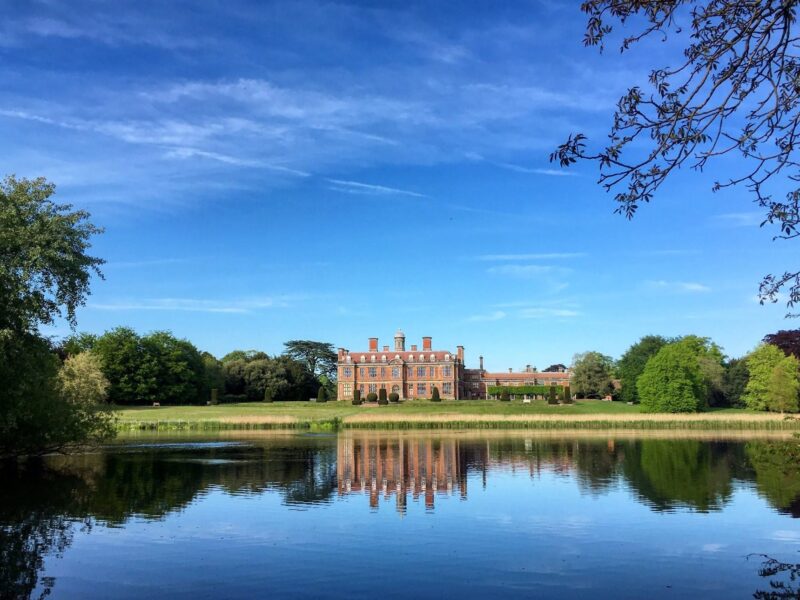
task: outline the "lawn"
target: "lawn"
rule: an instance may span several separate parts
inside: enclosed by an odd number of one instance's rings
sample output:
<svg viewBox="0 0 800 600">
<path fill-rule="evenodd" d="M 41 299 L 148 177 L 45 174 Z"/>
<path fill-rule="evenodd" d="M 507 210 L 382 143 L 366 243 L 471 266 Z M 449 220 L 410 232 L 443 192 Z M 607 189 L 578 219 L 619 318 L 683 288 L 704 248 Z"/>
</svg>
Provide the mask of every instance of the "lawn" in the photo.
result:
<svg viewBox="0 0 800 600">
<path fill-rule="evenodd" d="M 327 426 L 334 427 L 418 428 L 437 427 L 481 428 L 580 427 L 624 427 L 671 428 L 681 424 L 699 428 L 709 427 L 738 428 L 760 427 L 785 429 L 800 427 L 800 420 L 785 421 L 777 414 L 758 413 L 744 409 L 719 409 L 692 415 L 643 414 L 638 406 L 595 400 L 583 400 L 571 405 L 549 405 L 541 400 L 530 403 L 491 401 L 443 401 L 439 403 L 418 400 L 384 406 L 370 405 L 354 406 L 348 402 L 313 403 L 309 402 L 244 403 L 208 406 L 132 407 L 117 411 L 121 429 L 224 428 L 262 428 Z"/>
</svg>

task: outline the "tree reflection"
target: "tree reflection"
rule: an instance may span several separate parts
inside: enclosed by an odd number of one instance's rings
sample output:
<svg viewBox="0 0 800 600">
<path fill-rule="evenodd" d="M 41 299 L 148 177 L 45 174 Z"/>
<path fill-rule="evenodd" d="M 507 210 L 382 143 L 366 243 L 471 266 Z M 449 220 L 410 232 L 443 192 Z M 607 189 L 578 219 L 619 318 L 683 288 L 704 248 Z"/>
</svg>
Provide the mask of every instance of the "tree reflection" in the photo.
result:
<svg viewBox="0 0 800 600">
<path fill-rule="evenodd" d="M 764 560 L 758 571 L 759 577 L 770 578 L 768 590 L 757 590 L 752 596 L 759 600 L 784 600 L 800 598 L 800 590 L 796 583 L 800 578 L 800 564 L 794 563 L 784 563 L 766 555 L 757 555 Z"/>
<path fill-rule="evenodd" d="M 771 505 L 781 512 L 788 514 L 795 518 L 800 517 L 800 443 L 796 442 L 748 442 L 745 447 L 747 455 L 754 471 L 756 487 L 762 496 L 766 498 Z"/>
</svg>

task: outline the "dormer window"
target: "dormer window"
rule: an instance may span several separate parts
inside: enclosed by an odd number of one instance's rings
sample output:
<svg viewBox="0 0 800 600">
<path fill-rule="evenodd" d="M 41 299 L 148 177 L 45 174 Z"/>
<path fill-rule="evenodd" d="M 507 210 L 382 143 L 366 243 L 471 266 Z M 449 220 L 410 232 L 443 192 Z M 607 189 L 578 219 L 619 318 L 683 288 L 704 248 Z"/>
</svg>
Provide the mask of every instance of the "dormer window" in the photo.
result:
<svg viewBox="0 0 800 600">
<path fill-rule="evenodd" d="M 367 356 L 363 355 L 361 357 L 361 362 L 366 362 L 366 357 Z"/>
<path fill-rule="evenodd" d="M 435 355 L 435 354 L 431 353 L 429 359 L 430 357 L 430 361 L 433 362 L 436 360 Z"/>
<path fill-rule="evenodd" d="M 414 360 L 414 356 L 415 355 L 411 354 L 409 356 L 409 361 L 413 361 Z"/>
<path fill-rule="evenodd" d="M 382 355 L 381 357 L 381 361 L 386 363 L 387 359 L 386 355 Z"/>
<path fill-rule="evenodd" d="M 449 353 L 444 355 L 444 360 L 448 361 L 452 358 L 451 357 Z"/>
<path fill-rule="evenodd" d="M 370 360 L 372 361 L 370 362 L 375 362 L 376 358 L 375 355 L 371 355 Z"/>
</svg>

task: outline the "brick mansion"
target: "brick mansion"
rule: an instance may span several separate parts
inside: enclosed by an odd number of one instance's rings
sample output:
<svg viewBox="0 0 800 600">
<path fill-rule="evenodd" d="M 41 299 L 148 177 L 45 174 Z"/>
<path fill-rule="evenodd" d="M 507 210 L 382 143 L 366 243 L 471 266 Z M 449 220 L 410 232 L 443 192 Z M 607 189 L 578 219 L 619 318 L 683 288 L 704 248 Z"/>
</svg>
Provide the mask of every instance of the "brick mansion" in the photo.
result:
<svg viewBox="0 0 800 600">
<path fill-rule="evenodd" d="M 429 398 L 435 386 L 443 399 L 486 399 L 492 386 L 506 386 L 511 387 L 552 385 L 569 386 L 570 372 L 565 369 L 557 372 L 539 372 L 529 366 L 522 371 L 488 372 L 483 368 L 483 356 L 479 357 L 479 367 L 475 369 L 465 368 L 464 346 L 457 346 L 456 351 L 433 349 L 432 337 L 423 337 L 421 347 L 413 344 L 407 350 L 405 334 L 401 331 L 396 331 L 393 349 L 386 345 L 379 347 L 378 338 L 369 338 L 368 350 L 354 352 L 344 348 L 338 348 L 338 398 L 345 400 L 353 399 L 354 390 L 359 390 L 362 397 L 385 388 L 387 394 L 395 392 L 403 399 Z"/>
</svg>

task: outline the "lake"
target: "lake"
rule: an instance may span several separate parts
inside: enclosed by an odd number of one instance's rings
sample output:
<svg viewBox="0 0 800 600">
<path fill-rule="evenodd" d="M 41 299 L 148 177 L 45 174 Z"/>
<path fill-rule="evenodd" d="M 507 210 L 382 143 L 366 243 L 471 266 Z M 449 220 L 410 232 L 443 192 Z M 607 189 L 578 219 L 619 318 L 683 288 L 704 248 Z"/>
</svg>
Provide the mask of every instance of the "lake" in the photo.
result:
<svg viewBox="0 0 800 600">
<path fill-rule="evenodd" d="M 443 434 L 380 432 L 344 432 L 339 434 L 237 433 L 208 435 L 132 436 L 92 454 L 50 458 L 22 469 L 0 471 L 0 598 L 38 598 L 49 592 L 51 598 L 371 598 L 375 597 L 634 598 L 745 598 L 776 592 L 800 561 L 800 443 L 789 437 L 727 439 L 708 435 L 596 433 L 578 435 L 504 432 Z"/>
</svg>

